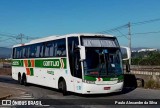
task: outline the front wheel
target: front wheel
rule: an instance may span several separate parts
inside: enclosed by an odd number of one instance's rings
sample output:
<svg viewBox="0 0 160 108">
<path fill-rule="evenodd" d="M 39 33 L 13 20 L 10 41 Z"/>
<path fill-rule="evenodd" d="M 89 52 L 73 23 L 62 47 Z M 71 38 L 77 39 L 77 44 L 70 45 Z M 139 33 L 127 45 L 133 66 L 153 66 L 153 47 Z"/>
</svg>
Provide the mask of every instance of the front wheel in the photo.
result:
<svg viewBox="0 0 160 108">
<path fill-rule="evenodd" d="M 67 88 L 66 83 L 63 79 L 63 81 L 60 81 L 59 84 L 59 90 L 61 91 L 64 96 L 68 94 L 67 92 Z"/>
</svg>

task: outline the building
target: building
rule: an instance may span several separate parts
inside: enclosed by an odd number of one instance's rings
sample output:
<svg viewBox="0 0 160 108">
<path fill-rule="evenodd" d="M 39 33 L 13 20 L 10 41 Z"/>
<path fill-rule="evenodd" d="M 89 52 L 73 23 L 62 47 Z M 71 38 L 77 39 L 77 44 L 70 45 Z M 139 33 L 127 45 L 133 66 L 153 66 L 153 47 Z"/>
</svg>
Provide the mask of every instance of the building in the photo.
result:
<svg viewBox="0 0 160 108">
<path fill-rule="evenodd" d="M 157 51 L 157 49 L 151 48 L 149 49 L 141 49 L 136 52 L 140 52 L 153 51 Z"/>
</svg>

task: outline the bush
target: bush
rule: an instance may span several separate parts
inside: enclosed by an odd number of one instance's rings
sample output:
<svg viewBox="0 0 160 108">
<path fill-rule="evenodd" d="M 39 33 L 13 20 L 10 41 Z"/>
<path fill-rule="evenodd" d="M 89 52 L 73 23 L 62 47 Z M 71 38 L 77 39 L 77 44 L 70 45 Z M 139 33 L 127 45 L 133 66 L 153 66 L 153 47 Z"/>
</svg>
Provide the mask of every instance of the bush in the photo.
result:
<svg viewBox="0 0 160 108">
<path fill-rule="evenodd" d="M 135 65 L 160 65 L 160 52 L 158 51 L 154 51 L 152 52 L 143 52 L 137 53 L 139 52 L 132 54 L 132 64 Z"/>
<path fill-rule="evenodd" d="M 156 88 L 160 88 L 160 83 L 159 85 L 158 81 L 156 81 L 152 79 L 150 80 L 147 82 L 146 81 L 145 88 L 155 89 Z"/>
</svg>

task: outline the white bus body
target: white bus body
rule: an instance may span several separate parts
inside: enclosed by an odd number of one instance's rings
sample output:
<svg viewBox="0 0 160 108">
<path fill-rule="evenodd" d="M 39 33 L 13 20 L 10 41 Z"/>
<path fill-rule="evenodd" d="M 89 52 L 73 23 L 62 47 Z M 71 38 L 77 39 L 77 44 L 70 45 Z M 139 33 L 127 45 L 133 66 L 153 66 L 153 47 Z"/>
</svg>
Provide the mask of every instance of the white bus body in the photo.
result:
<svg viewBox="0 0 160 108">
<path fill-rule="evenodd" d="M 70 35 L 56 36 L 52 36 L 39 39 L 28 42 L 30 43 L 21 44 L 13 46 L 12 63 L 12 78 L 19 81 L 19 83 L 24 84 L 31 83 L 58 89 L 62 90 L 64 94 L 67 91 L 83 94 L 96 94 L 105 93 L 118 92 L 122 90 L 123 86 L 123 78 L 122 59 L 121 54 L 120 47 L 117 40 L 115 36 L 100 34 L 68 34 Z"/>
</svg>

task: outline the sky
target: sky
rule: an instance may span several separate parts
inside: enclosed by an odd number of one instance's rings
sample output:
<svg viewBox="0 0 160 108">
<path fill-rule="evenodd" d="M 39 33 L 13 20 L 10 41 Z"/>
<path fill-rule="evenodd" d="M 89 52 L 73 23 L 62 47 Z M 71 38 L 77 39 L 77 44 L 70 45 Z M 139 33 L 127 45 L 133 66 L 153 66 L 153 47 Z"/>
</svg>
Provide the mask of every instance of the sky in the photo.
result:
<svg viewBox="0 0 160 108">
<path fill-rule="evenodd" d="M 24 34 L 24 37 L 29 37 L 28 40 L 23 38 L 23 43 L 35 38 L 44 37 L 54 35 L 60 35 L 74 33 L 97 33 L 115 28 L 120 26 L 125 25 L 131 21 L 132 47 L 143 47 L 156 48 L 160 48 L 160 20 L 155 21 L 148 23 L 137 25 L 132 25 L 133 23 L 148 21 L 156 19 L 160 19 L 160 0 L 0 0 L 0 47 L 13 47 L 11 46 L 20 42 L 21 41 L 16 38 L 20 33 Z M 106 33 L 112 35 L 117 36 L 121 46 L 128 46 L 128 39 L 126 38 L 128 33 L 128 28 L 126 27 L 116 31 L 108 32 Z M 138 33 L 145 33 L 143 34 L 136 34 Z M 155 32 L 153 33 L 147 33 L 149 32 Z"/>
</svg>

